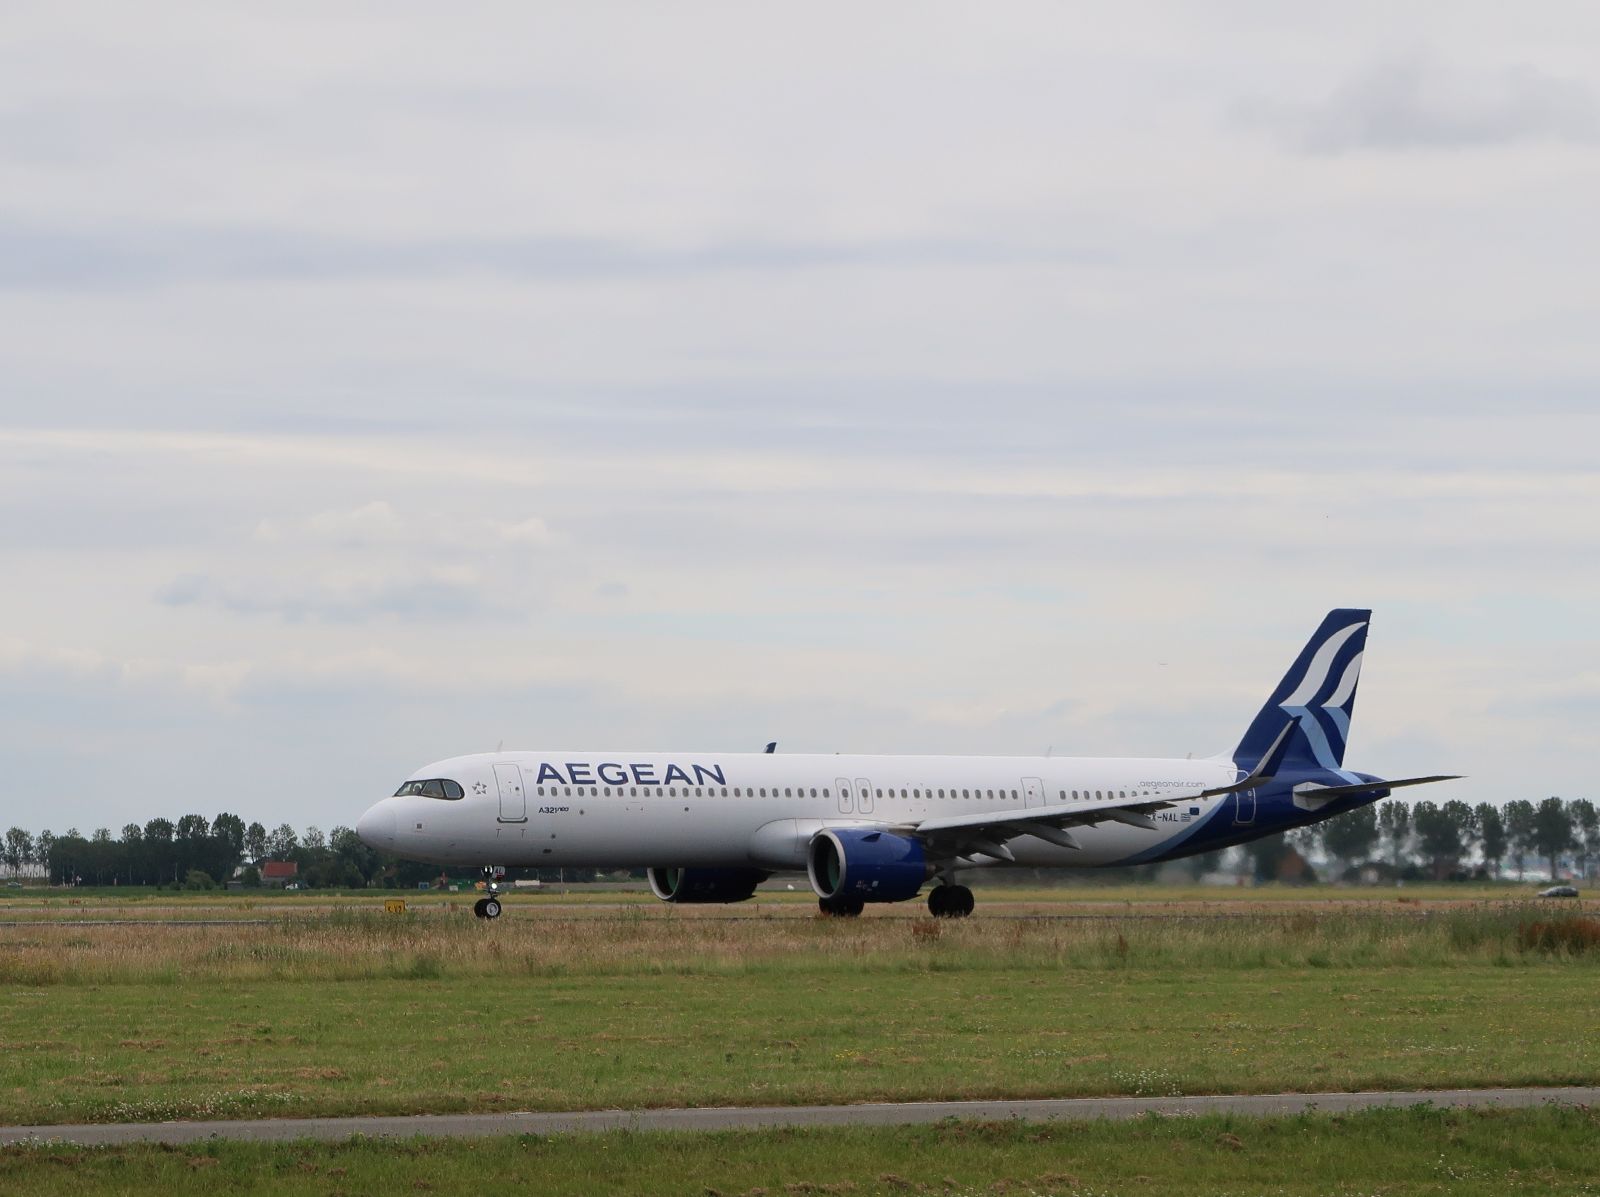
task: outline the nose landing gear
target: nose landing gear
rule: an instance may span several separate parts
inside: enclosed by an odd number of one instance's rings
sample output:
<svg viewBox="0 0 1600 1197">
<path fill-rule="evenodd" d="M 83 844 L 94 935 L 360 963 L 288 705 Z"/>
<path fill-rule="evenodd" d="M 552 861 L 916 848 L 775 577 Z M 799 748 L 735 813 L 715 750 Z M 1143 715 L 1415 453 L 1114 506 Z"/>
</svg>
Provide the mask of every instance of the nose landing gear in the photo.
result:
<svg viewBox="0 0 1600 1197">
<path fill-rule="evenodd" d="M 499 897 L 499 879 L 505 875 L 505 868 L 498 866 L 485 866 L 482 871 L 486 882 L 487 896 L 474 903 L 474 915 L 481 919 L 495 919 L 501 916 L 502 906 Z"/>
</svg>

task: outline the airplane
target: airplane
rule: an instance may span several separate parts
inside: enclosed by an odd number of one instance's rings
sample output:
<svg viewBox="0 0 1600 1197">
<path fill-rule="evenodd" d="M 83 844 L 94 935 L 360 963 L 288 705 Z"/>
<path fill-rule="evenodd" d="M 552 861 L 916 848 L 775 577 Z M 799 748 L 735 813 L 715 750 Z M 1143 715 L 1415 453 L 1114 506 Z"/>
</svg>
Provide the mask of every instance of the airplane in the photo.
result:
<svg viewBox="0 0 1600 1197">
<path fill-rule="evenodd" d="M 776 754 L 774 743 L 761 753 L 715 753 L 531 750 L 459 756 L 426 765 L 362 815 L 355 830 L 367 844 L 387 854 L 444 865 L 480 865 L 489 884 L 474 913 L 489 920 L 501 915 L 498 881 L 508 867 L 644 868 L 655 897 L 678 904 L 743 902 L 774 873 L 804 871 L 824 915 L 851 917 L 873 904 L 913 900 L 931 879 L 927 908 L 935 917 L 965 917 L 974 911 L 973 891 L 956 880 L 960 871 L 985 867 L 1107 867 L 1162 862 L 1235 845 L 1337 816 L 1387 797 L 1394 789 L 1456 779 L 1456 774 L 1387 779 L 1344 769 L 1343 761 L 1371 611 L 1337 608 L 1323 620 L 1232 752 L 1208 759 Z"/>
</svg>

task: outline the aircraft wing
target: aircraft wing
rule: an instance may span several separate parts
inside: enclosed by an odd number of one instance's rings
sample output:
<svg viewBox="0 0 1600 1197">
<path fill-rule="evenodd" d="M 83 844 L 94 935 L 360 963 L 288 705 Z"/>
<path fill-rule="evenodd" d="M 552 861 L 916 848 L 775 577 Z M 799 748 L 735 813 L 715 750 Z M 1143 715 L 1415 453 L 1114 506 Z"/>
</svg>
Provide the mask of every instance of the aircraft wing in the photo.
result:
<svg viewBox="0 0 1600 1197">
<path fill-rule="evenodd" d="M 1013 859 L 1005 841 L 1017 837 L 1030 835 L 1062 847 L 1074 849 L 1080 847 L 1069 828 L 1111 821 L 1147 829 L 1158 826 L 1149 814 L 1197 798 L 1198 794 L 1182 797 L 1155 798 L 1145 797 L 1068 803 L 931 819 L 896 828 L 923 841 L 936 855 L 955 856 L 985 855 L 1004 860 Z"/>
</svg>

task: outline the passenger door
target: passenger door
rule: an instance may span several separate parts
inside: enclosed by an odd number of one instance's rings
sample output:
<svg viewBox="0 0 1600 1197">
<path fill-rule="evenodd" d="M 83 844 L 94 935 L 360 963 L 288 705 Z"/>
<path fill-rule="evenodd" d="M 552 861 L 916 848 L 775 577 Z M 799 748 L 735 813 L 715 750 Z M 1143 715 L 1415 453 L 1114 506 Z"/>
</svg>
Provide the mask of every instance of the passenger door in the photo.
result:
<svg viewBox="0 0 1600 1197">
<path fill-rule="evenodd" d="M 858 801 L 858 811 L 863 814 L 872 814 L 874 809 L 874 801 L 872 787 L 869 779 L 857 778 L 855 784 Z"/>
<path fill-rule="evenodd" d="M 1254 789 L 1237 792 L 1236 799 L 1235 824 L 1244 825 L 1254 824 L 1256 815 L 1256 793 Z"/>
<path fill-rule="evenodd" d="M 1021 778 L 1025 799 L 1025 805 L 1030 808 L 1045 805 L 1045 799 L 1042 780 L 1038 778 Z"/>
<path fill-rule="evenodd" d="M 519 823 L 527 821 L 525 793 L 519 766 L 513 764 L 495 764 L 493 768 L 497 784 L 499 799 L 499 821 L 503 823 Z"/>
</svg>

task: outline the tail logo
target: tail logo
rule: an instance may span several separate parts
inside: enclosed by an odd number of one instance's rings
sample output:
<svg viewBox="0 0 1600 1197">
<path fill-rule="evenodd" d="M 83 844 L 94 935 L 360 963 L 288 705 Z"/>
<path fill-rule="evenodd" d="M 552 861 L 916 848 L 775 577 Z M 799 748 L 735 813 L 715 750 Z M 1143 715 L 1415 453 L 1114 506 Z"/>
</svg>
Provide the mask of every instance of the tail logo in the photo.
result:
<svg viewBox="0 0 1600 1197">
<path fill-rule="evenodd" d="M 1340 770 L 1349 729 L 1350 711 L 1364 653 L 1358 649 L 1340 666 L 1341 651 L 1367 624 L 1363 621 L 1346 625 L 1323 642 L 1311 659 L 1304 674 L 1291 693 L 1277 705 L 1295 721 L 1310 744 L 1312 754 L 1319 765 L 1331 770 Z"/>
</svg>

